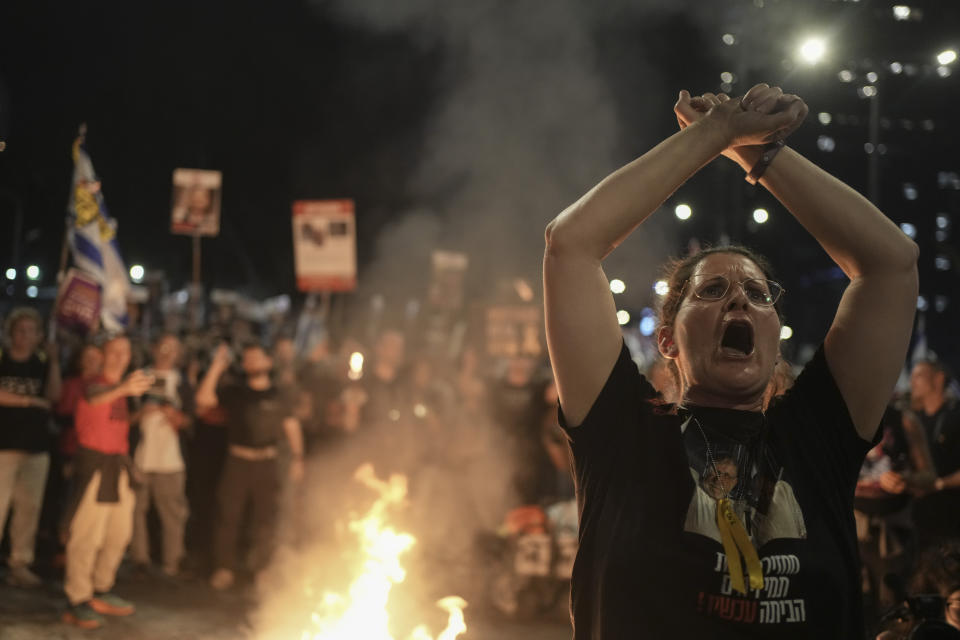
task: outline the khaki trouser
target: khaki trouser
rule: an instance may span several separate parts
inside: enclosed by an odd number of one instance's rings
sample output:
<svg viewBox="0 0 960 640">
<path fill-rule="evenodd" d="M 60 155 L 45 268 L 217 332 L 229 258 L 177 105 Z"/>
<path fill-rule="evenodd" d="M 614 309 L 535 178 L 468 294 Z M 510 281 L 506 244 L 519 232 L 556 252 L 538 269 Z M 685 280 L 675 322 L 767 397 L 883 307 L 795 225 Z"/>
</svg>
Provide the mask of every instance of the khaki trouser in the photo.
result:
<svg viewBox="0 0 960 640">
<path fill-rule="evenodd" d="M 132 560 L 138 564 L 150 564 L 150 549 L 147 516 L 152 501 L 157 510 L 162 528 L 163 554 L 163 565 L 165 569 L 174 572 L 178 569 L 184 553 L 184 533 L 189 511 L 185 493 L 185 472 L 157 473 L 152 472 L 144 473 L 141 484 L 136 491 L 136 505 L 131 546 Z"/>
<path fill-rule="evenodd" d="M 21 451 L 0 450 L 0 540 L 1 542 L 8 513 L 12 512 L 10 523 L 10 538 L 11 552 L 9 562 L 10 566 L 28 566 L 34 561 L 35 541 L 41 510 L 50 461 L 48 453 L 33 453 Z"/>
<path fill-rule="evenodd" d="M 114 503 L 98 503 L 97 498 L 101 476 L 99 471 L 94 473 L 86 488 L 70 524 L 66 556 L 65 591 L 71 606 L 91 600 L 95 592 L 107 592 L 112 588 L 118 568 L 131 538 L 135 500 L 126 471 L 121 471 L 119 479 L 119 501 Z"/>
</svg>

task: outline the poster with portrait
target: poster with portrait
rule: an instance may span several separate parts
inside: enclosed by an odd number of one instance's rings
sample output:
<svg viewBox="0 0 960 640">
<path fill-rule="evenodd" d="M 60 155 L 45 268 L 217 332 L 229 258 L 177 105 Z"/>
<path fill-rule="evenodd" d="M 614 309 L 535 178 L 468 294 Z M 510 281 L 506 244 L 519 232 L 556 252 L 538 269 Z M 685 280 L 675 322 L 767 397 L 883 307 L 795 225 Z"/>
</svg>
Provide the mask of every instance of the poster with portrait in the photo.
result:
<svg viewBox="0 0 960 640">
<path fill-rule="evenodd" d="M 292 225 L 295 269 L 298 288 L 302 291 L 350 291 L 356 288 L 357 280 L 356 249 L 356 229 L 353 199 L 297 201 L 293 203 Z"/>
<path fill-rule="evenodd" d="M 219 231 L 222 184 L 222 173 L 218 171 L 178 168 L 173 171 L 173 191 L 171 221 L 171 231 L 175 234 L 207 236 L 217 236 Z"/>
</svg>

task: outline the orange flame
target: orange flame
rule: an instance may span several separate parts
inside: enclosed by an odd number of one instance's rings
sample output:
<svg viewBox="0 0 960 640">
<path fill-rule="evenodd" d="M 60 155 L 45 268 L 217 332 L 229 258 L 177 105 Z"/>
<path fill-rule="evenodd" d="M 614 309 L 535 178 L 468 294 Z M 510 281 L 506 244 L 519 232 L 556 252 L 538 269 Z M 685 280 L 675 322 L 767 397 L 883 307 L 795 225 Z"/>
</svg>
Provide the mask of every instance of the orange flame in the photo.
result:
<svg viewBox="0 0 960 640">
<path fill-rule="evenodd" d="M 300 640 L 394 640 L 390 633 L 387 605 L 392 587 L 405 579 L 406 573 L 399 561 L 400 555 L 409 550 L 417 540 L 410 534 L 396 531 L 386 523 L 387 509 L 403 504 L 407 493 L 407 478 L 402 475 L 392 475 L 386 482 L 375 475 L 372 465 L 364 464 L 353 474 L 356 480 L 377 493 L 378 497 L 367 513 L 361 518 L 350 522 L 349 529 L 358 536 L 364 556 L 362 571 L 350 585 L 347 596 L 331 592 L 324 593 L 320 606 L 320 611 L 312 615 L 312 630 L 304 631 Z M 458 596 L 442 598 L 436 605 L 448 612 L 448 625 L 435 639 L 422 624 L 414 629 L 408 640 L 454 640 L 467 630 L 463 613 L 467 603 Z"/>
</svg>

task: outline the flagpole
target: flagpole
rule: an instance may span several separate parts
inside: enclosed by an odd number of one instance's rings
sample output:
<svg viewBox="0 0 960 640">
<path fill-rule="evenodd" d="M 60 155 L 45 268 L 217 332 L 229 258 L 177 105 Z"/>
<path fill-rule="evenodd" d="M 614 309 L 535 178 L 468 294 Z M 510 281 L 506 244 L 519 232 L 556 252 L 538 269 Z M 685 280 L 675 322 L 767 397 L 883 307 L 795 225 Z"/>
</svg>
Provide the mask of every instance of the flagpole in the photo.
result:
<svg viewBox="0 0 960 640">
<path fill-rule="evenodd" d="M 69 254 L 69 236 L 72 221 L 69 214 L 65 221 L 65 226 L 61 250 L 59 266 L 56 281 L 59 287 L 65 276 Z M 84 122 L 79 125 L 77 135 L 82 145 L 85 140 L 87 131 L 87 124 Z M 71 186 L 70 195 L 68 198 L 68 212 L 70 209 L 70 204 L 74 197 L 74 189 L 76 188 L 75 177 L 71 177 Z"/>
<path fill-rule="evenodd" d="M 192 234 L 192 245 L 193 249 L 192 254 L 192 272 L 193 290 L 191 298 L 192 314 L 192 323 L 195 330 L 200 328 L 200 306 L 201 284 L 201 242 L 199 233 Z"/>
</svg>

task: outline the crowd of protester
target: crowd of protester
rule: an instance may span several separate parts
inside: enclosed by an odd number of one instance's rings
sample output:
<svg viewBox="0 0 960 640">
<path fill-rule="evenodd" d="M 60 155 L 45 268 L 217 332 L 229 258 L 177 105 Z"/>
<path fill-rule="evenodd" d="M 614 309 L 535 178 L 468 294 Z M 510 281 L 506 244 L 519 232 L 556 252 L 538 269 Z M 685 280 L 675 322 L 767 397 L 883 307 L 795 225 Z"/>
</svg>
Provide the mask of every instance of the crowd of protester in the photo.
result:
<svg viewBox="0 0 960 640">
<path fill-rule="evenodd" d="M 295 546 L 323 532 L 307 531 L 297 496 L 305 474 L 305 458 L 323 454 L 338 462 L 346 481 L 353 466 L 370 461 L 380 474 L 405 473 L 421 505 L 440 505 L 446 511 L 490 509 L 490 500 L 472 499 L 468 494 L 491 481 L 466 481 L 472 462 L 493 452 L 509 475 L 492 514 L 455 517 L 478 528 L 503 520 L 509 508 L 570 500 L 573 492 L 567 447 L 556 421 L 556 391 L 542 361 L 532 357 L 485 359 L 477 346 L 464 346 L 456 358 L 434 357 L 407 330 L 385 328 L 368 337 L 369 346 L 351 338 L 307 340 L 284 330 L 286 318 L 261 326 L 233 318 L 198 331 L 98 335 L 80 340 L 56 331 L 61 340 L 44 342 L 48 324 L 35 309 L 20 307 L 6 314 L 0 363 L 0 513 L 9 556 L 5 578 L 9 585 L 31 589 L 62 568 L 67 622 L 89 629 L 103 625 L 105 616 L 131 615 L 135 605 L 113 592 L 118 569 L 125 558 L 137 576 L 206 580 L 212 589 L 223 590 L 255 577 L 267 567 L 278 542 Z M 879 620 L 889 611 L 902 621 L 912 613 L 896 609 L 912 594 L 937 594 L 945 604 L 943 618 L 960 629 L 960 402 L 951 391 L 951 371 L 935 359 L 914 364 L 908 392 L 891 400 L 878 443 L 864 461 L 854 502 L 869 626 L 879 630 Z M 676 385 L 669 368 L 655 361 L 646 373 L 667 402 L 676 402 Z M 778 370 L 768 401 L 790 389 L 792 371 L 786 362 Z M 333 500 L 310 509 L 336 511 L 344 506 Z M 453 536 L 437 524 L 437 538 Z M 437 558 L 452 572 L 450 558 Z"/>
<path fill-rule="evenodd" d="M 555 405 L 544 363 L 532 357 L 484 358 L 477 347 L 467 346 L 454 358 L 432 356 L 408 330 L 388 327 L 365 336 L 369 345 L 348 337 L 333 345 L 327 334 L 305 342 L 284 316 L 260 324 L 227 314 L 200 330 L 146 332 L 136 325 L 124 334 L 98 333 L 85 338 L 53 329 L 35 309 L 20 307 L 6 314 L 0 375 L 0 523 L 9 521 L 6 583 L 21 588 L 38 587 L 61 570 L 67 605 L 63 621 L 88 629 L 104 625 L 107 616 L 130 616 L 136 608 L 115 584 L 121 562 L 130 565 L 129 579 L 204 580 L 215 591 L 256 582 L 280 544 L 299 545 L 332 532 L 308 528 L 308 515 L 323 511 L 329 524 L 348 505 L 337 495 L 357 465 L 371 462 L 379 475 L 404 472 L 410 479 L 412 496 L 419 492 L 422 520 L 433 522 L 437 537 L 450 536 L 435 509 L 475 511 L 457 515 L 457 539 L 469 547 L 471 536 L 462 527 L 494 529 L 511 507 L 572 499 L 565 447 L 558 439 Z M 306 457 L 328 456 L 321 466 L 340 470 L 340 486 L 326 490 L 322 503 L 302 508 Z M 475 461 L 492 456 L 509 477 L 491 480 Z M 491 502 L 488 490 L 500 483 L 502 496 Z M 470 497 L 479 486 L 486 495 Z"/>
</svg>

